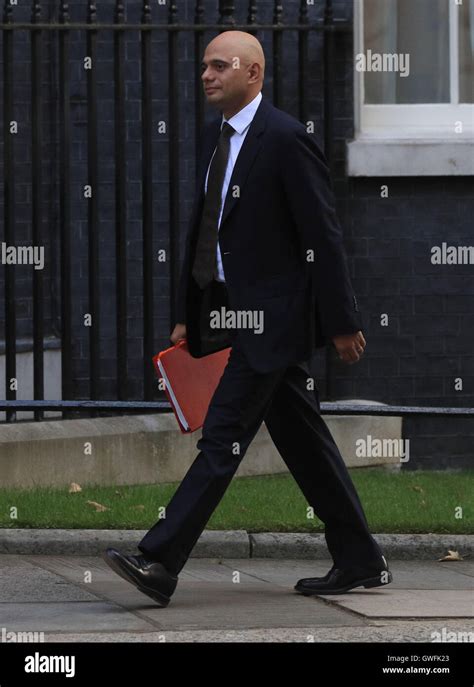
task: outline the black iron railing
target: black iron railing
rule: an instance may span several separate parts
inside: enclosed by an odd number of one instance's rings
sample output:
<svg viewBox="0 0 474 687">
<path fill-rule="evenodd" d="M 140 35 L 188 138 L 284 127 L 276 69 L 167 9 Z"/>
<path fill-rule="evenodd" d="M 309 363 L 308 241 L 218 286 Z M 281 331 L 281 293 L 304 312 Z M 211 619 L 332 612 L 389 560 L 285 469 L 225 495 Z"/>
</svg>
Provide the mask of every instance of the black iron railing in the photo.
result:
<svg viewBox="0 0 474 687">
<path fill-rule="evenodd" d="M 73 401 L 51 400 L 34 401 L 26 400 L 18 400 L 14 401 L 0 401 L 0 411 L 29 411 L 39 409 L 43 411 L 87 411 L 96 410 L 126 412 L 168 412 L 171 408 L 169 401 L 111 401 L 77 400 Z M 464 407 L 431 407 L 388 405 L 356 404 L 347 402 L 321 402 L 320 407 L 324 415 L 376 416 L 409 417 L 474 417 L 474 408 Z"/>
</svg>

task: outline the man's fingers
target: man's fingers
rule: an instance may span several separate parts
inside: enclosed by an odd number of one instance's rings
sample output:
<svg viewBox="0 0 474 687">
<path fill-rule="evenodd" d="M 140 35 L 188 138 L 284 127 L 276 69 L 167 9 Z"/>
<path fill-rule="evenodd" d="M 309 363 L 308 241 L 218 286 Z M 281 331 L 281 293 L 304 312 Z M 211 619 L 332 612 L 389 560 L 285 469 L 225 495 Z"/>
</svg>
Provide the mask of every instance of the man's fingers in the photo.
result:
<svg viewBox="0 0 474 687">
<path fill-rule="evenodd" d="M 360 356 L 358 352 L 357 351 L 353 351 L 350 357 L 350 361 L 352 362 L 356 362 L 359 360 Z"/>
<path fill-rule="evenodd" d="M 175 345 L 180 341 L 186 339 L 186 328 L 185 324 L 178 323 L 175 326 L 170 336 L 171 342 Z"/>
<path fill-rule="evenodd" d="M 364 349 L 366 345 L 366 341 L 362 333 L 362 332 L 359 331 L 357 335 L 357 345 L 361 346 L 362 348 L 363 349 Z"/>
<path fill-rule="evenodd" d="M 339 356 L 344 362 L 351 363 L 357 362 L 360 358 L 363 352 L 364 351 L 359 349 L 361 348 L 354 345 L 353 346 L 343 351 Z"/>
</svg>

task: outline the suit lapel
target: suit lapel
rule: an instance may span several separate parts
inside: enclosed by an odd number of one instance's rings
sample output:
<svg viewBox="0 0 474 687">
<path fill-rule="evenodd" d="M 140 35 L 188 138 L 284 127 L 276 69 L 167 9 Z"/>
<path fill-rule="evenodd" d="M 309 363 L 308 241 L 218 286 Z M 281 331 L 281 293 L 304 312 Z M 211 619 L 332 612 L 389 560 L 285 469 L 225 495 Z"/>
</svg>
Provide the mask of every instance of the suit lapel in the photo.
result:
<svg viewBox="0 0 474 687">
<path fill-rule="evenodd" d="M 261 147 L 261 135 L 264 129 L 270 106 L 263 97 L 248 130 L 236 160 L 226 196 L 220 227 L 221 232 L 226 220 L 239 199 L 233 195 L 233 188 L 238 187 L 241 193 L 253 163 Z M 198 172 L 197 189 L 198 196 L 197 211 L 199 217 L 204 197 L 204 185 L 208 168 L 219 137 L 222 118 L 220 117 L 210 124 L 210 128 L 204 145 Z"/>
<path fill-rule="evenodd" d="M 269 105 L 263 97 L 248 130 L 236 160 L 229 184 L 225 200 L 223 212 L 219 231 L 221 232 L 227 219 L 240 197 L 244 186 L 253 163 L 261 147 L 261 135 L 264 129 L 269 110 Z M 238 195 L 234 196 L 233 190 L 238 187 Z"/>
</svg>

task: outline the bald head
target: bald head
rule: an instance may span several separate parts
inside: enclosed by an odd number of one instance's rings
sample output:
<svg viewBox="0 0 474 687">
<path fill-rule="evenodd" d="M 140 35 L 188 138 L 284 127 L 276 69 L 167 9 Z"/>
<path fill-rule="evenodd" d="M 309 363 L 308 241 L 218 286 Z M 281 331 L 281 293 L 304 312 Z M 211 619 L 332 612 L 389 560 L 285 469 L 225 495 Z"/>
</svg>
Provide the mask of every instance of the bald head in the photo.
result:
<svg viewBox="0 0 474 687">
<path fill-rule="evenodd" d="M 255 63 L 259 65 L 261 72 L 261 83 L 263 83 L 263 78 L 265 63 L 264 53 L 261 44 L 256 37 L 249 33 L 241 31 L 225 31 L 213 39 L 208 45 L 206 51 L 219 51 L 225 53 L 229 59 L 240 60 L 242 65 Z"/>
<path fill-rule="evenodd" d="M 251 34 L 241 31 L 225 31 L 214 38 L 206 47 L 201 66 L 203 84 L 208 102 L 222 111 L 226 118 L 230 118 L 252 100 L 261 91 L 264 77 L 265 61 L 264 53 L 260 42 Z"/>
</svg>

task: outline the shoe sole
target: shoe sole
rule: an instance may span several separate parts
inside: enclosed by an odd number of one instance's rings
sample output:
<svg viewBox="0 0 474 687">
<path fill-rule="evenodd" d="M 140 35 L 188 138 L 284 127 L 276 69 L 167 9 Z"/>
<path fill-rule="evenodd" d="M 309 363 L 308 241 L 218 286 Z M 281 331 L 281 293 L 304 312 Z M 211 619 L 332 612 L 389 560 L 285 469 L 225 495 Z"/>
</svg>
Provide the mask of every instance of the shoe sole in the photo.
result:
<svg viewBox="0 0 474 687">
<path fill-rule="evenodd" d="M 141 592 L 153 599 L 160 607 L 167 607 L 171 598 L 153 589 L 147 587 L 141 584 L 134 578 L 132 573 L 128 573 L 115 559 L 110 557 L 106 553 L 102 553 L 102 557 L 112 570 L 115 572 L 126 581 L 130 583 L 134 586 Z"/>
<path fill-rule="evenodd" d="M 388 578 L 387 582 L 381 582 L 380 576 L 369 578 L 336 590 L 310 590 L 295 585 L 294 589 L 298 592 L 306 596 L 317 595 L 335 595 L 345 593 L 351 590 L 359 587 L 370 588 L 385 586 L 391 583 L 393 579 L 391 572 L 388 571 Z"/>
</svg>

